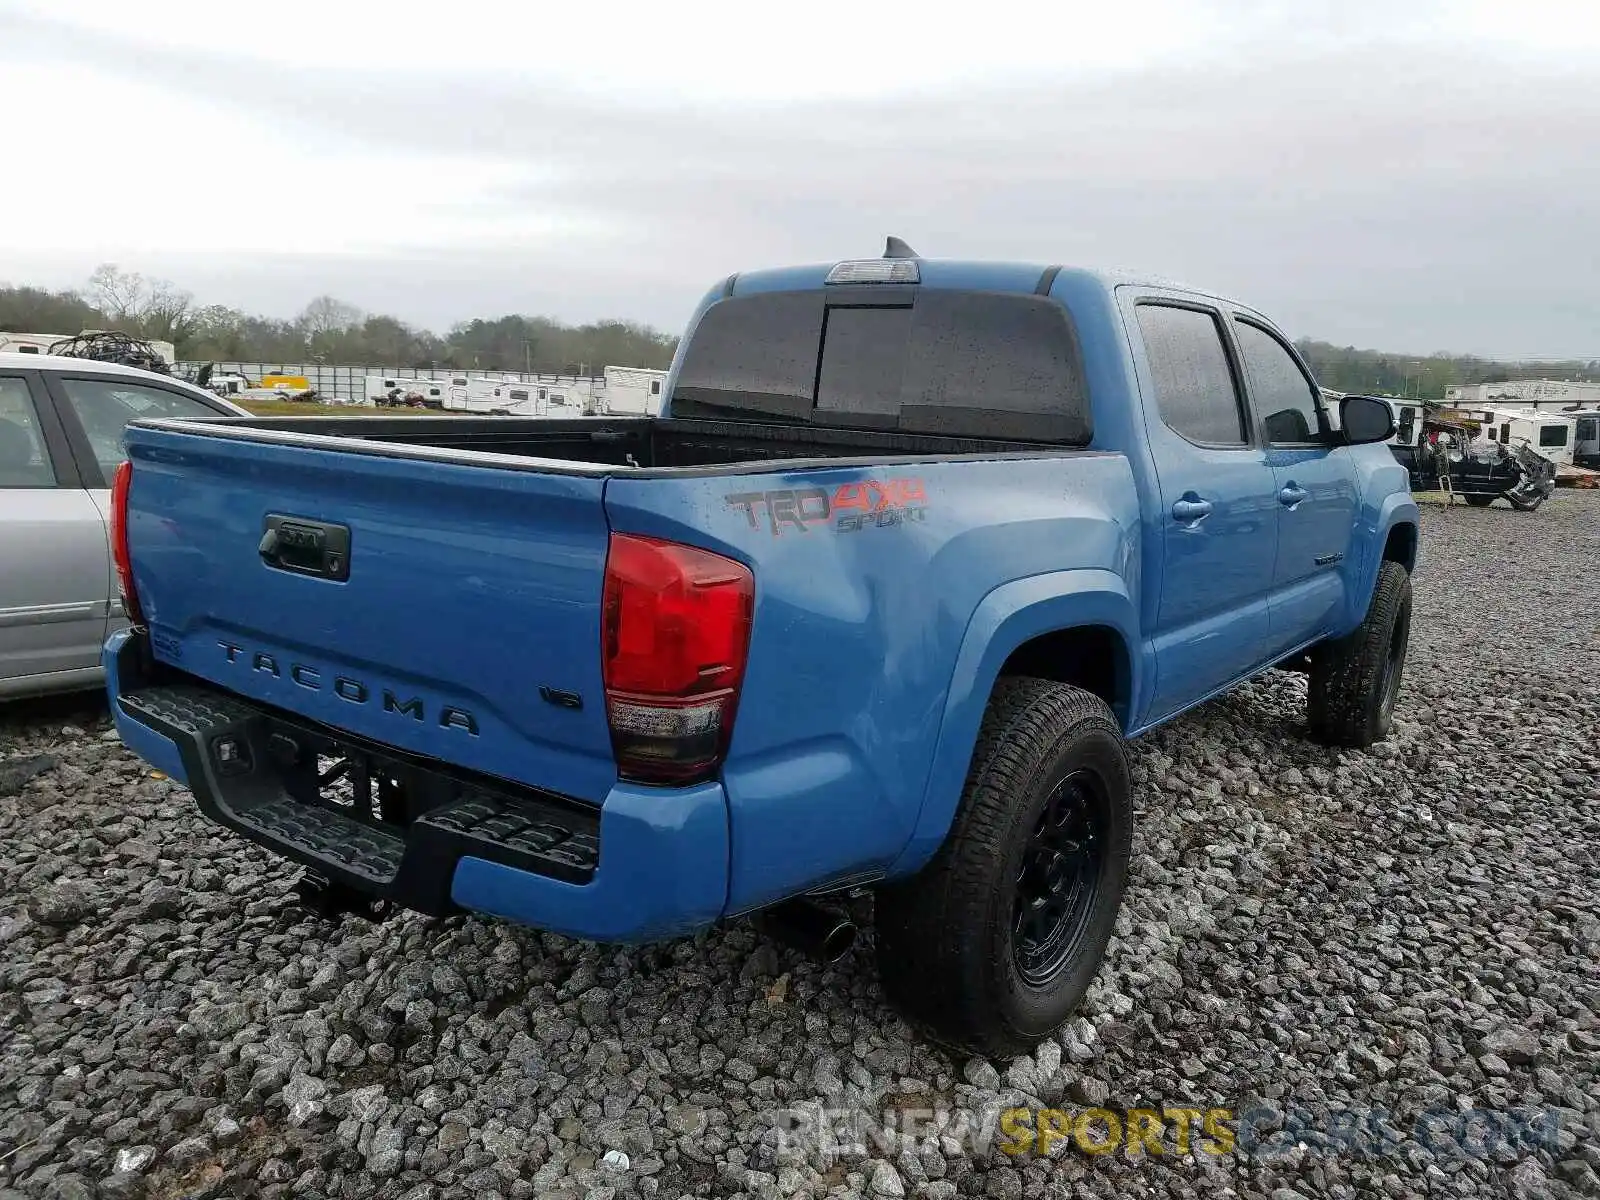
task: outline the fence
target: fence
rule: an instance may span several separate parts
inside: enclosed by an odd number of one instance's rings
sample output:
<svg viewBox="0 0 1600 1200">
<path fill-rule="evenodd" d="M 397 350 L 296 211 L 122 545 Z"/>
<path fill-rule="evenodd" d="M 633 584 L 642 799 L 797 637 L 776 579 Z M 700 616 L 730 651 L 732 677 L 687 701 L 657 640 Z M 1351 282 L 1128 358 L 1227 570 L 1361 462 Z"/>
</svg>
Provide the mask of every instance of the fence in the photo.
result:
<svg viewBox="0 0 1600 1200">
<path fill-rule="evenodd" d="M 448 368 L 416 368 L 385 365 L 334 365 L 277 361 L 273 362 L 215 362 L 214 374 L 240 374 L 254 381 L 269 373 L 304 377 L 320 397 L 331 401 L 362 402 L 366 400 L 366 378 L 373 375 L 406 380 L 425 379 L 448 381 L 453 378 L 489 378 L 550 388 L 569 387 L 575 389 L 600 387 L 601 379 L 586 376 L 542 375 L 510 371 L 502 372 L 466 371 Z M 190 374 L 205 364 L 198 362 L 181 362 L 175 365 L 180 374 Z"/>
</svg>

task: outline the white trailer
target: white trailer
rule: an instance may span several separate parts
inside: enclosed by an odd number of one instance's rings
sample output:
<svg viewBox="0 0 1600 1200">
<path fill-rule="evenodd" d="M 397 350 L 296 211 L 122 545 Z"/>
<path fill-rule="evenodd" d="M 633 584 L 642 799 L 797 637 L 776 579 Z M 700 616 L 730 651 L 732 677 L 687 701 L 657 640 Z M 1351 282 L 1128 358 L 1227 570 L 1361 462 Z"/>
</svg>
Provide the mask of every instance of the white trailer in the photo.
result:
<svg viewBox="0 0 1600 1200">
<path fill-rule="evenodd" d="M 500 406 L 506 398 L 499 389 L 515 386 L 515 377 L 506 375 L 498 376 L 460 374 L 443 381 L 444 391 L 444 408 L 449 411 L 476 411 L 487 412 Z"/>
<path fill-rule="evenodd" d="M 448 388 L 443 380 L 369 375 L 364 377 L 364 398 L 360 403 L 382 406 L 445 408 Z"/>
<path fill-rule="evenodd" d="M 1575 433 L 1576 420 L 1569 415 L 1520 409 L 1491 407 L 1482 411 L 1485 422 L 1475 444 L 1524 445 L 1560 467 L 1574 465 Z"/>
<path fill-rule="evenodd" d="M 67 335 L 51 335 L 5 332 L 0 332 L 0 353 L 48 354 L 52 343 L 63 340 Z"/>
<path fill-rule="evenodd" d="M 1445 394 L 1447 402 L 1466 409 L 1484 406 L 1543 411 L 1574 411 L 1580 409 L 1600 410 L 1600 383 L 1592 382 L 1537 379 L 1523 379 L 1468 385 L 1454 385 L 1447 388 Z"/>
<path fill-rule="evenodd" d="M 0 332 L 0 352 L 9 352 L 48 355 L 53 344 L 69 340 L 78 335 L 70 334 L 45 334 L 14 332 Z M 171 366 L 176 362 L 175 347 L 171 342 L 141 338 Z M 81 332 L 102 332 L 86 330 Z"/>
<path fill-rule="evenodd" d="M 659 415 L 663 401 L 662 391 L 667 372 L 661 370 L 611 366 L 604 367 L 603 388 L 600 397 L 599 411 L 605 415 Z"/>
<path fill-rule="evenodd" d="M 444 407 L 451 411 L 492 413 L 565 419 L 587 414 L 593 410 L 596 381 L 582 376 L 543 375 L 533 377 L 456 375 L 448 380 Z"/>
</svg>

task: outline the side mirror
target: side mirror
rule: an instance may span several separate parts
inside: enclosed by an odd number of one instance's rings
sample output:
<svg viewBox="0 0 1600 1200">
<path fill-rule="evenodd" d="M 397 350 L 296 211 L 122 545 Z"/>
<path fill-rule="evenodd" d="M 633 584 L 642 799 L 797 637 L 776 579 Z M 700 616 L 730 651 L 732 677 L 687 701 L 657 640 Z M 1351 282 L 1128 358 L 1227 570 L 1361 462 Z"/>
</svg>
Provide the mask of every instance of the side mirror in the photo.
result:
<svg viewBox="0 0 1600 1200">
<path fill-rule="evenodd" d="M 1346 443 L 1354 445 L 1385 442 L 1396 433 L 1397 427 L 1393 411 L 1386 402 L 1372 397 L 1359 395 L 1347 395 L 1340 401 L 1340 424 Z"/>
</svg>

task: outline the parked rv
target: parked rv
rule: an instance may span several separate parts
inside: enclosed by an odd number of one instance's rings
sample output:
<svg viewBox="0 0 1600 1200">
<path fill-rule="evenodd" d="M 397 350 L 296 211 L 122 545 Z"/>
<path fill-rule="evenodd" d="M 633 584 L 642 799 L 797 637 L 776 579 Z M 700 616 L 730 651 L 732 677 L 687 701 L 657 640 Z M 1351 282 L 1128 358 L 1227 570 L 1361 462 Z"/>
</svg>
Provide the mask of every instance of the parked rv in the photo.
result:
<svg viewBox="0 0 1600 1200">
<path fill-rule="evenodd" d="M 1497 444 L 1503 446 L 1525 446 L 1559 466 L 1569 466 L 1574 464 L 1574 420 L 1572 416 L 1557 413 L 1507 408 L 1490 408 L 1484 412 L 1485 420 L 1474 444 Z"/>
</svg>

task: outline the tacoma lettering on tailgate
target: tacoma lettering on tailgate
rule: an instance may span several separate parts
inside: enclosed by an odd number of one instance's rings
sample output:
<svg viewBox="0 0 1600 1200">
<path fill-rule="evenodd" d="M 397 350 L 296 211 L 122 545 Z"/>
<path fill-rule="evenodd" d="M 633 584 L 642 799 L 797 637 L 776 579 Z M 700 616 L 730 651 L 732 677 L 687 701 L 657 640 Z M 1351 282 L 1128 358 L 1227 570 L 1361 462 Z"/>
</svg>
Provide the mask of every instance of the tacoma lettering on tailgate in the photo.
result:
<svg viewBox="0 0 1600 1200">
<path fill-rule="evenodd" d="M 228 661 L 275 679 L 285 679 L 310 691 L 329 691 L 349 703 L 363 705 L 377 702 L 383 711 L 421 722 L 427 719 L 424 701 L 419 697 L 402 698 L 386 687 L 377 692 L 365 682 L 345 675 L 335 675 L 330 681 L 319 668 L 285 659 L 268 652 L 252 651 L 235 644 L 219 641 Z M 458 707 L 445 705 L 436 710 L 435 718 L 439 727 L 459 729 L 473 736 L 479 735 L 479 724 L 471 712 Z"/>
</svg>

